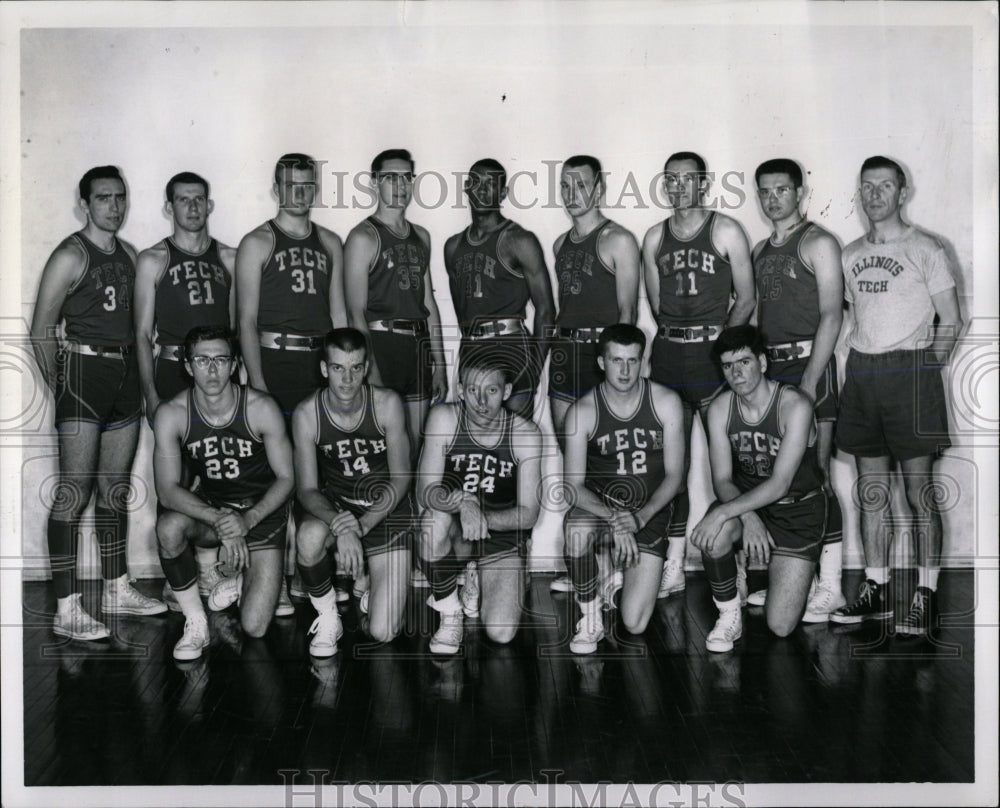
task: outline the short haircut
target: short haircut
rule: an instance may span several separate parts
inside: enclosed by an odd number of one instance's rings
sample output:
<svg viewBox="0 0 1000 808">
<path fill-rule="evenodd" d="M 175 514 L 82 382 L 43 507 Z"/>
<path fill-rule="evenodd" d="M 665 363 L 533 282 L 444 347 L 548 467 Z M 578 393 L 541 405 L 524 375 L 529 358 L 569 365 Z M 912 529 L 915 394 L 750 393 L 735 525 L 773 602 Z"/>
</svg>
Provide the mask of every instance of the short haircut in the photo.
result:
<svg viewBox="0 0 1000 808">
<path fill-rule="evenodd" d="M 867 170 L 883 168 L 895 170 L 900 188 L 906 187 L 906 176 L 904 171 L 900 164 L 889 158 L 879 155 L 866 158 L 861 167 L 861 174 Z"/>
<path fill-rule="evenodd" d="M 368 348 L 367 341 L 363 333 L 357 329 L 350 327 L 334 328 L 326 334 L 324 341 L 324 356 L 328 357 L 330 348 L 336 348 L 347 353 L 364 349 L 366 361 L 368 357 Z"/>
<path fill-rule="evenodd" d="M 506 186 L 507 175 L 506 171 L 502 164 L 497 160 L 492 158 L 483 158 L 476 161 L 470 168 L 470 174 L 474 172 L 478 169 L 482 169 L 482 173 L 499 175 L 501 186 Z"/>
<path fill-rule="evenodd" d="M 707 165 L 704 159 L 697 153 L 690 151 L 679 151 L 669 156 L 664 164 L 664 173 L 667 169 L 667 165 L 671 162 L 685 160 L 692 161 L 696 164 L 698 172 L 704 175 L 707 171 Z"/>
<path fill-rule="evenodd" d="M 390 160 L 402 160 L 409 163 L 411 172 L 415 171 L 415 163 L 409 150 L 398 148 L 396 149 L 388 149 L 381 152 L 372 160 L 371 168 L 371 172 L 373 176 L 377 175 L 381 170 L 383 165 Z"/>
<path fill-rule="evenodd" d="M 589 155 L 574 155 L 565 160 L 563 167 L 565 169 L 587 167 L 591 169 L 594 175 L 596 181 L 603 182 L 603 175 L 601 163 L 597 158 Z"/>
<path fill-rule="evenodd" d="M 81 199 L 89 202 L 92 184 L 93 180 L 104 179 L 115 179 L 121 181 L 124 185 L 124 180 L 117 166 L 107 165 L 92 168 L 85 173 L 79 182 L 79 194 Z"/>
<path fill-rule="evenodd" d="M 287 170 L 316 171 L 316 165 L 313 158 L 303 153 L 288 153 L 279 158 L 275 166 L 274 175 L 274 179 L 275 183 L 282 184 L 282 174 Z"/>
<path fill-rule="evenodd" d="M 511 383 L 523 368 L 513 367 L 508 359 L 503 355 L 498 353 L 495 347 L 488 344 L 491 340 L 485 340 L 480 342 L 469 343 L 460 355 L 459 368 L 459 379 L 463 384 L 467 373 L 472 371 L 491 372 L 496 371 L 502 374 L 504 384 Z"/>
<path fill-rule="evenodd" d="M 750 350 L 754 356 L 766 355 L 766 341 L 762 332 L 753 325 L 743 325 L 728 327 L 723 330 L 713 345 L 711 351 L 715 360 L 721 364 L 721 358 L 723 354 L 740 350 L 745 348 Z"/>
<path fill-rule="evenodd" d="M 184 351 L 186 361 L 192 360 L 194 347 L 198 342 L 213 340 L 222 340 L 228 343 L 231 357 L 238 357 L 238 342 L 235 332 L 227 325 L 221 324 L 195 326 L 185 336 Z"/>
<path fill-rule="evenodd" d="M 208 181 L 199 175 L 193 172 L 186 171 L 174 175 L 168 182 L 166 186 L 166 201 L 172 203 L 175 186 L 179 184 L 199 184 L 203 186 L 205 190 L 205 197 L 209 196 L 210 190 Z"/>
<path fill-rule="evenodd" d="M 637 326 L 626 323 L 618 323 L 604 328 L 598 340 L 598 354 L 604 357 L 607 346 L 612 343 L 624 346 L 640 345 L 640 353 L 645 351 L 647 341 L 645 333 Z"/>
<path fill-rule="evenodd" d="M 758 166 L 755 172 L 755 182 L 759 186 L 761 177 L 766 174 L 787 174 L 792 180 L 795 188 L 800 188 L 803 184 L 803 173 L 801 167 L 793 160 L 786 158 L 777 158 L 764 161 Z"/>
</svg>

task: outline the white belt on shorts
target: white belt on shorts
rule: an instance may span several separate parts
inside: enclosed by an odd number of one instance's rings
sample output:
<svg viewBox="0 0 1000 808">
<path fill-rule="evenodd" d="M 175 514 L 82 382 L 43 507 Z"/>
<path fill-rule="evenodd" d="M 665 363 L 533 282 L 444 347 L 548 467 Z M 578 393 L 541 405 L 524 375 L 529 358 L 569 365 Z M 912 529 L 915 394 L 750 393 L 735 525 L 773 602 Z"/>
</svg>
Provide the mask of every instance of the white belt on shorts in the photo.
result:
<svg viewBox="0 0 1000 808">
<path fill-rule="evenodd" d="M 526 332 L 523 318 L 502 318 L 475 322 L 469 329 L 468 338 L 472 340 L 485 339 L 508 334 L 522 334 Z"/>
<path fill-rule="evenodd" d="M 722 330 L 722 326 L 712 325 L 707 325 L 688 327 L 672 326 L 663 324 L 658 327 L 657 337 L 666 339 L 671 342 L 682 343 L 694 343 L 715 341 L 718 337 Z"/>
<path fill-rule="evenodd" d="M 72 342 L 67 342 L 62 347 L 64 350 L 83 355 L 100 357 L 113 354 L 119 356 L 128 356 L 133 351 L 133 345 L 89 345 Z"/>
<path fill-rule="evenodd" d="M 552 326 L 552 334 L 555 338 L 564 339 L 582 343 L 594 343 L 598 341 L 600 336 L 604 329 L 603 327 L 593 328 L 571 328 Z"/>
<path fill-rule="evenodd" d="M 293 351 L 312 351 L 321 348 L 324 340 L 324 336 L 310 336 L 261 331 L 259 335 L 260 346 L 269 349 Z"/>
<path fill-rule="evenodd" d="M 172 361 L 181 361 L 184 359 L 183 352 L 183 346 L 179 345 L 169 345 L 161 344 L 159 347 L 159 358 Z"/>
<path fill-rule="evenodd" d="M 367 323 L 369 331 L 382 331 L 392 333 L 403 333 L 418 336 L 426 333 L 428 329 L 427 320 L 385 319 L 381 320 L 370 321 Z"/>
<path fill-rule="evenodd" d="M 823 493 L 823 488 L 817 488 L 805 494 L 797 496 L 789 496 L 776 501 L 774 504 L 782 505 L 793 504 L 811 499 Z"/>
<path fill-rule="evenodd" d="M 801 359 L 810 357 L 813 345 L 812 340 L 802 341 L 768 345 L 767 348 L 767 358 L 773 362 Z"/>
</svg>

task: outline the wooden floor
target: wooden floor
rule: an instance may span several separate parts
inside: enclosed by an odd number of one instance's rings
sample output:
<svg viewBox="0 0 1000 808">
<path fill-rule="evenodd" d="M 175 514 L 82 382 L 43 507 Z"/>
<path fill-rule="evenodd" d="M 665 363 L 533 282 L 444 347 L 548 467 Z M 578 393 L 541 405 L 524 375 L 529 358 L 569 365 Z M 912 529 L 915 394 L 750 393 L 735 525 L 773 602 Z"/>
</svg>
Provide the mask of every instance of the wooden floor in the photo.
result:
<svg viewBox="0 0 1000 808">
<path fill-rule="evenodd" d="M 746 612 L 744 637 L 732 654 L 708 654 L 703 642 L 715 618 L 704 576 L 689 574 L 687 592 L 659 602 L 646 635 L 633 637 L 617 626 L 594 656 L 570 655 L 571 597 L 549 594 L 547 575 L 532 577 L 529 613 L 511 647 L 494 646 L 474 621 L 468 621 L 463 659 L 432 658 L 426 649 L 432 615 L 414 590 L 406 634 L 389 646 L 368 646 L 357 632 L 351 603 L 341 653 L 324 663 L 309 660 L 306 636 L 314 612 L 301 602 L 294 617 L 275 621 L 264 640 L 242 640 L 233 613 L 211 615 L 212 648 L 198 663 L 175 664 L 170 652 L 184 625 L 181 615 L 120 620 L 106 645 L 57 641 L 50 629 L 54 600 L 48 584 L 24 584 L 24 785 L 283 784 L 288 770 L 324 770 L 328 781 L 545 781 L 555 769 L 565 781 L 909 782 L 962 782 L 974 779 L 972 571 L 944 572 L 939 591 L 944 623 L 936 642 L 898 640 L 872 625 L 850 631 L 825 625 L 802 626 L 787 640 L 768 635 L 761 608 Z M 98 587 L 88 582 L 83 597 L 97 615 Z M 910 578 L 897 573 L 899 610 Z M 142 581 L 139 588 L 154 595 L 162 582 Z M 845 578 L 845 591 L 856 592 L 858 572 Z"/>
</svg>

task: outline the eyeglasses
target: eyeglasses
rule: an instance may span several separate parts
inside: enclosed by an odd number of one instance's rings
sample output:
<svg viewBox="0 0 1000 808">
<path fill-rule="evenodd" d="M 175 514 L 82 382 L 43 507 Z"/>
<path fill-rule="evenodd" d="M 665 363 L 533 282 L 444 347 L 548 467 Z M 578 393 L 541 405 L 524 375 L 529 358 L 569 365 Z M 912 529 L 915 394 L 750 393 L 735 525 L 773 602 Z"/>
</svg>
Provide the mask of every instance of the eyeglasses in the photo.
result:
<svg viewBox="0 0 1000 808">
<path fill-rule="evenodd" d="M 392 172 L 380 172 L 377 176 L 379 182 L 388 181 L 393 184 L 412 184 L 414 180 L 414 174 L 411 172 L 396 173 Z"/>
<path fill-rule="evenodd" d="M 759 188 L 757 193 L 760 199 L 764 200 L 773 195 L 777 197 L 786 197 L 794 190 L 792 185 L 782 185 L 771 188 Z"/>
<path fill-rule="evenodd" d="M 215 356 L 201 355 L 196 355 L 191 358 L 191 364 L 196 368 L 200 370 L 207 370 L 210 366 L 215 369 L 226 369 L 232 362 L 234 358 L 230 355 L 219 355 Z"/>
</svg>

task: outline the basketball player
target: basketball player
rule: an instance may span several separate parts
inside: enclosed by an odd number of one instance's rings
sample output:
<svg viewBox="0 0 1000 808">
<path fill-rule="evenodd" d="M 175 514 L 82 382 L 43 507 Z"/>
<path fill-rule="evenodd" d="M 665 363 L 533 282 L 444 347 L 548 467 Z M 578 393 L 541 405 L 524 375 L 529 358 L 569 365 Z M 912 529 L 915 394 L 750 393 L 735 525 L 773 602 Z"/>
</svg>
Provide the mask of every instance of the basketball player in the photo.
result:
<svg viewBox="0 0 1000 808">
<path fill-rule="evenodd" d="M 432 589 L 429 605 L 440 614 L 440 625 L 430 641 L 429 650 L 436 655 L 458 653 L 463 639 L 463 613 L 471 617 L 480 614 L 488 637 L 496 643 L 509 643 L 516 634 L 523 607 L 525 566 L 528 541 L 539 511 L 541 436 L 537 425 L 503 407 L 513 388 L 506 370 L 491 351 L 476 347 L 466 352 L 459 370 L 459 403 L 438 404 L 431 412 L 417 477 L 417 498 L 423 509 L 419 534 L 421 559 Z M 456 590 L 456 570 L 471 557 L 477 566 L 467 572 L 461 601 Z"/>
<path fill-rule="evenodd" d="M 84 611 L 76 575 L 78 526 L 96 486 L 97 493 L 94 515 L 100 549 L 101 573 L 105 583 L 101 606 L 105 614 L 151 615 L 165 612 L 165 605 L 138 592 L 129 582 L 126 560 L 130 472 L 136 451 L 141 405 L 131 304 L 135 279 L 135 250 L 116 236 L 126 216 L 127 196 L 124 180 L 116 166 L 102 166 L 88 170 L 79 181 L 79 206 L 87 221 L 83 229 L 63 240 L 49 258 L 43 270 L 30 331 L 34 354 L 45 380 L 55 395 L 55 422 L 59 443 L 58 479 L 47 527 L 47 539 L 57 606 L 53 629 L 56 635 L 77 640 L 98 640 L 108 636 L 107 627 Z M 65 339 L 57 344 L 56 335 L 62 325 Z"/>
<path fill-rule="evenodd" d="M 599 206 L 605 189 L 601 163 L 591 155 L 577 155 L 566 159 L 561 172 L 560 191 L 564 205 L 573 222 L 572 228 L 557 239 L 554 246 L 556 276 L 558 281 L 559 309 L 554 334 L 557 340 L 550 363 L 549 395 L 555 433 L 562 439 L 574 426 L 566 427 L 566 415 L 572 403 L 602 382 L 603 377 L 597 365 L 597 343 L 602 329 L 615 323 L 634 324 L 636 320 L 639 276 L 639 251 L 635 236 L 605 216 Z"/>
<path fill-rule="evenodd" d="M 318 615 L 311 628 L 310 655 L 325 658 L 337 654 L 337 642 L 343 631 L 333 589 L 333 565 L 326 551 L 328 546 L 335 546 L 338 571 L 358 581 L 370 581 L 370 586 L 362 585 L 361 607 L 366 631 L 378 642 L 390 642 L 400 630 L 407 595 L 414 516 L 409 496 L 411 469 L 402 401 L 394 391 L 366 384 L 367 344 L 364 335 L 354 328 L 333 329 L 325 339 L 325 355 L 320 368 L 328 384 L 301 402 L 293 417 L 297 495 L 308 515 L 298 525 L 296 540 L 300 573 Z M 366 559 L 371 577 L 364 574 Z"/>
<path fill-rule="evenodd" d="M 551 286 L 541 246 L 535 236 L 501 214 L 500 207 L 507 193 L 505 168 L 497 161 L 485 157 L 472 165 L 465 186 L 472 214 L 472 225 L 446 241 L 444 252 L 452 297 L 462 335 L 461 355 L 472 343 L 485 340 L 512 371 L 512 393 L 505 405 L 529 420 L 532 416 L 535 394 L 546 352 L 546 334 L 551 332 L 554 310 Z M 526 305 L 530 298 L 534 310 L 533 327 L 530 334 L 525 327 Z"/>
<path fill-rule="evenodd" d="M 834 351 L 842 323 L 843 287 L 839 242 L 835 236 L 809 220 L 799 210 L 804 193 L 802 169 L 791 159 L 779 158 L 763 162 L 754 173 L 763 214 L 771 221 L 773 233 L 754 248 L 753 257 L 758 303 L 758 325 L 767 342 L 770 379 L 796 386 L 814 402 L 818 427 L 817 453 L 824 480 L 823 487 L 828 501 L 828 517 L 818 581 L 812 589 L 803 621 L 811 623 L 826 622 L 831 612 L 846 604 L 841 591 L 842 534 L 842 514 L 829 474 L 838 399 L 837 371 Z M 749 603 L 762 606 L 767 590 L 752 593 Z"/>
<path fill-rule="evenodd" d="M 576 427 L 566 435 L 565 477 L 576 502 L 565 519 L 566 561 L 581 614 L 569 649 L 577 654 L 592 653 L 604 635 L 595 548 L 602 544 L 612 544 L 614 564 L 625 568 L 620 612 L 626 629 L 633 634 L 643 633 L 654 610 L 661 577 L 671 502 L 681 485 L 684 461 L 683 418 L 681 399 L 675 392 L 639 376 L 647 338 L 639 328 L 629 324 L 615 324 L 601 331 L 597 361 L 605 380 L 573 405 L 569 414 Z"/>
<path fill-rule="evenodd" d="M 173 650 L 175 660 L 196 660 L 210 643 L 206 615 L 196 584 L 197 569 L 191 545 L 222 547 L 223 562 L 237 574 L 218 583 L 209 596 L 209 607 L 218 611 L 239 600 L 242 629 L 252 637 L 263 637 L 274 614 L 281 584 L 289 498 L 294 486 L 292 451 L 279 407 L 267 393 L 231 381 L 237 362 L 237 340 L 228 326 L 215 325 L 195 327 L 185 338 L 185 368 L 192 378 L 194 387 L 161 404 L 154 418 L 154 472 L 157 494 L 164 508 L 156 527 L 161 564 L 186 620 L 183 634 Z M 182 463 L 188 463 L 202 482 L 195 493 L 182 486 Z"/>
<path fill-rule="evenodd" d="M 412 459 L 418 454 L 428 407 L 432 401 L 443 400 L 447 393 L 446 368 L 440 332 L 440 315 L 434 298 L 429 269 L 431 249 L 430 236 L 426 229 L 407 221 L 405 214 L 412 197 L 415 163 L 406 149 L 390 149 L 380 153 L 373 160 L 371 170 L 377 201 L 376 212 L 352 229 L 345 246 L 345 293 L 350 324 L 365 334 L 371 345 L 369 383 L 394 389 L 403 398 Z"/>
<path fill-rule="evenodd" d="M 723 387 L 724 381 L 711 357 L 712 344 L 723 327 L 748 323 L 755 304 L 753 279 L 748 240 L 741 226 L 733 218 L 704 206 L 711 183 L 705 160 L 697 153 L 682 150 L 669 156 L 664 165 L 664 186 L 673 214 L 646 232 L 642 248 L 645 288 L 658 327 L 651 354 L 650 378 L 679 392 L 684 408 L 685 466 L 681 489 L 675 500 L 669 535 L 669 545 L 658 597 L 665 597 L 685 589 L 684 557 L 690 504 L 687 488 L 691 435 L 695 414 L 702 418 L 707 406 Z"/>
<path fill-rule="evenodd" d="M 946 365 L 963 325 L 956 292 L 953 266 L 940 240 L 902 219 L 902 207 L 908 196 L 907 178 L 900 164 L 881 155 L 866 159 L 861 168 L 860 197 L 869 225 L 868 233 L 846 247 L 843 257 L 845 296 L 850 306 L 847 342 L 850 349 L 837 432 L 838 446 L 856 457 L 866 575 L 856 602 L 832 613 L 831 621 L 844 624 L 892 618 L 892 606 L 887 594 L 892 533 L 888 523 L 888 496 L 870 496 L 871 491 L 888 491 L 894 459 L 901 465 L 907 504 L 921 529 L 913 531 L 918 569 L 918 586 L 907 614 L 894 625 L 900 635 L 924 636 L 934 627 L 935 599 L 944 534 L 935 490 L 934 460 L 950 443 L 941 368 Z"/>
<path fill-rule="evenodd" d="M 707 415 L 711 470 L 716 500 L 692 532 L 692 543 L 699 549 L 720 617 L 706 639 L 707 651 L 728 652 L 742 635 L 742 615 L 736 585 L 737 572 L 734 545 L 741 539 L 749 559 L 768 564 L 769 593 L 765 605 L 768 628 L 780 637 L 791 633 L 801 618 L 822 545 L 828 502 L 823 492 L 823 475 L 818 463 L 817 430 L 812 400 L 797 388 L 767 378 L 768 361 L 763 336 L 751 325 L 724 329 L 712 348 L 729 387 L 710 404 Z"/>
</svg>

